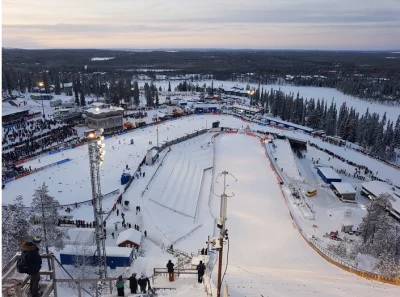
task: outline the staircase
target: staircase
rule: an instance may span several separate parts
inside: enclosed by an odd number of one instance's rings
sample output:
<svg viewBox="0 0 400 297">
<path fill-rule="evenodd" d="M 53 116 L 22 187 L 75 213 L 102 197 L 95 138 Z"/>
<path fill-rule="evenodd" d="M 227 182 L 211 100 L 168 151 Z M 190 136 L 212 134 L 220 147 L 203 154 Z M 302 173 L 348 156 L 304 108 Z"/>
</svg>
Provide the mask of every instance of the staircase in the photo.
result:
<svg viewBox="0 0 400 297">
<path fill-rule="evenodd" d="M 176 263 L 176 268 L 185 268 L 191 265 L 192 257 L 192 256 L 185 252 L 175 249 L 171 249 L 171 247 L 170 247 L 166 249 L 167 252 L 173 255 L 178 258 L 177 265 Z"/>
</svg>

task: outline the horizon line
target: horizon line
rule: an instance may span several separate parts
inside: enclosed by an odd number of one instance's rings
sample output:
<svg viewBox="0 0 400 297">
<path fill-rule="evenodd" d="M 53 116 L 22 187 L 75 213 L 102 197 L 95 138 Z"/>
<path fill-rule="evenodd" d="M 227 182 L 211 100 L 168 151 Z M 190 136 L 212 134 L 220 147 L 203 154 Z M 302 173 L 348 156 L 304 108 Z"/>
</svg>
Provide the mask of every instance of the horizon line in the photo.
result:
<svg viewBox="0 0 400 297">
<path fill-rule="evenodd" d="M 130 48 L 126 47 L 122 48 L 29 48 L 11 47 L 3 46 L 1 50 L 24 50 L 28 51 L 41 50 L 94 50 L 117 51 L 167 51 L 165 50 L 174 51 L 172 50 L 181 51 L 305 51 L 303 52 L 310 51 L 337 52 L 380 52 L 384 53 L 399 52 L 400 54 L 400 49 L 381 50 L 379 49 L 374 50 L 372 49 L 300 49 L 278 48 L 274 49 L 266 48 L 222 48 L 194 47 L 190 48 L 182 47 L 168 47 L 146 48 Z"/>
</svg>

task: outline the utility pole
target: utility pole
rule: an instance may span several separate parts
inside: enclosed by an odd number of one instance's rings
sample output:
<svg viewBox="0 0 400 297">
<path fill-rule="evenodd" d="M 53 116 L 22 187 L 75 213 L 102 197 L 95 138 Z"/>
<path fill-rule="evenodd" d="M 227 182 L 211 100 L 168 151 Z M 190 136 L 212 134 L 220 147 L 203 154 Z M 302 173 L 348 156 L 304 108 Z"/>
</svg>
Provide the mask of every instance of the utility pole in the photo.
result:
<svg viewBox="0 0 400 297">
<path fill-rule="evenodd" d="M 217 293 L 217 297 L 220 297 L 221 290 L 222 284 L 222 270 L 223 248 L 223 240 L 226 235 L 227 231 L 225 227 L 225 223 L 227 219 L 226 215 L 227 211 L 227 199 L 228 197 L 233 197 L 234 193 L 230 196 L 227 195 L 226 192 L 227 185 L 226 184 L 226 176 L 231 175 L 237 182 L 237 180 L 233 175 L 228 173 L 227 171 L 224 171 L 218 175 L 217 180 L 222 174 L 224 178 L 223 194 L 222 192 L 221 196 L 220 215 L 219 221 L 217 225 L 220 230 L 219 242 L 220 246 L 219 253 L 218 274 Z"/>
</svg>

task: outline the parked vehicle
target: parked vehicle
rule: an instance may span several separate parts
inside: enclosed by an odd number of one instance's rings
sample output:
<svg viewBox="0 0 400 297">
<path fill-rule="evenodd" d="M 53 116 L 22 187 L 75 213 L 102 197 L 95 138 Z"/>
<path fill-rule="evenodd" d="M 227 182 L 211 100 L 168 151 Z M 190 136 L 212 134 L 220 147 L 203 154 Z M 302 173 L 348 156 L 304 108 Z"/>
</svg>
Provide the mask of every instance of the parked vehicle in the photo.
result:
<svg viewBox="0 0 400 297">
<path fill-rule="evenodd" d="M 308 191 L 307 190 L 306 195 L 307 197 L 311 197 L 316 195 L 317 193 L 317 189 L 312 189 Z"/>
</svg>

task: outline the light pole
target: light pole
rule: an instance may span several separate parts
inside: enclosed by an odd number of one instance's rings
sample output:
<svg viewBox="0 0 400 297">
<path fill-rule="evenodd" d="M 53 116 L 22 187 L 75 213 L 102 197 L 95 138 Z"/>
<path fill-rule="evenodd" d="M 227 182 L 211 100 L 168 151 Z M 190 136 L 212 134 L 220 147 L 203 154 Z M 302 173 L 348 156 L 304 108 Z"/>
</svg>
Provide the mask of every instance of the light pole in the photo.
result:
<svg viewBox="0 0 400 297">
<path fill-rule="evenodd" d="M 226 193 L 227 184 L 226 186 L 226 176 L 231 175 L 237 182 L 237 180 L 233 175 L 228 173 L 227 171 L 224 171 L 217 176 L 217 180 L 222 175 L 224 176 L 224 180 L 223 193 L 221 194 L 220 217 L 217 226 L 220 230 L 219 243 L 220 248 L 219 249 L 219 255 L 218 272 L 217 295 L 217 297 L 220 297 L 220 295 L 222 284 L 222 269 L 223 247 L 223 243 L 224 237 L 228 238 L 228 236 L 227 231 L 225 227 L 225 223 L 227 219 L 226 215 L 227 211 L 227 199 L 228 197 L 232 197 L 235 195 L 233 192 L 231 196 L 228 196 Z"/>
<path fill-rule="evenodd" d="M 106 261 L 105 240 L 105 236 L 103 230 L 103 222 L 102 199 L 100 180 L 100 166 L 104 160 L 104 156 L 105 152 L 104 147 L 104 137 L 101 133 L 105 130 L 101 129 L 97 131 L 92 131 L 87 134 L 88 140 L 89 159 L 92 194 L 92 200 L 94 216 L 97 252 L 99 269 L 99 278 L 107 278 L 107 266 Z"/>
<path fill-rule="evenodd" d="M 40 88 L 44 87 L 45 86 L 44 82 L 41 81 L 37 83 L 39 87 L 39 91 L 40 93 Z M 41 101 L 42 101 L 43 118 L 45 119 L 45 115 L 44 108 L 43 97 Z"/>
<path fill-rule="evenodd" d="M 252 89 L 248 91 L 248 92 L 250 99 L 250 106 L 252 106 L 252 99 L 254 94 L 254 90 Z"/>
<path fill-rule="evenodd" d="M 158 132 L 159 130 L 159 129 L 158 125 L 156 129 L 157 133 L 157 150 L 159 146 L 159 136 Z"/>
</svg>

